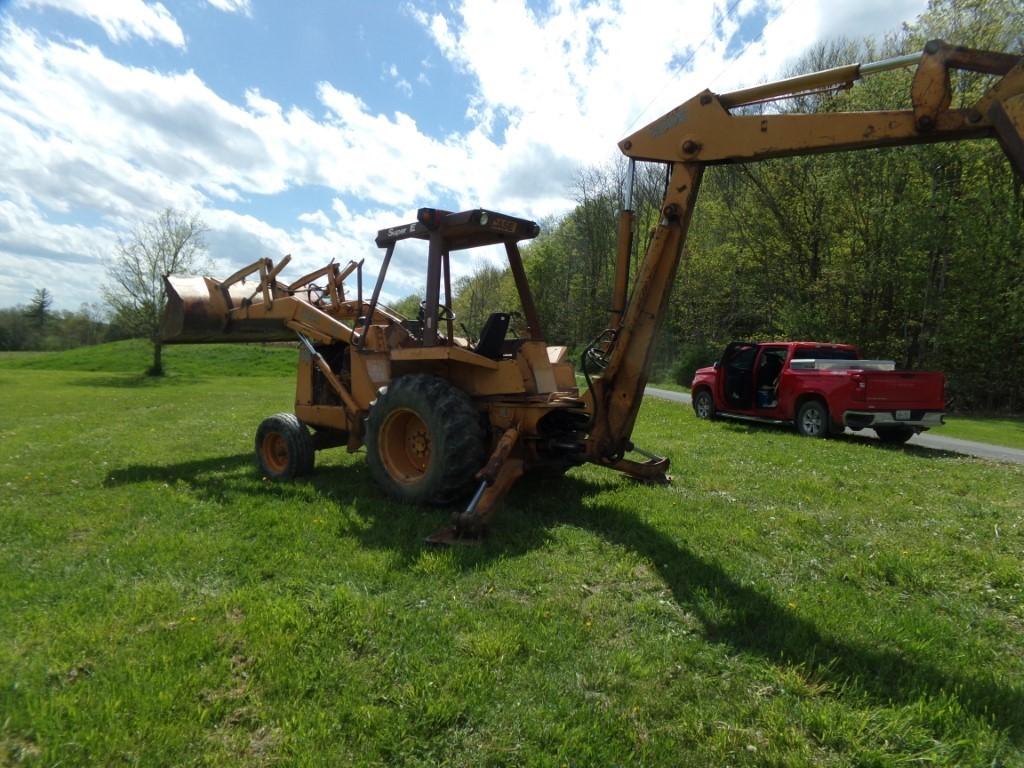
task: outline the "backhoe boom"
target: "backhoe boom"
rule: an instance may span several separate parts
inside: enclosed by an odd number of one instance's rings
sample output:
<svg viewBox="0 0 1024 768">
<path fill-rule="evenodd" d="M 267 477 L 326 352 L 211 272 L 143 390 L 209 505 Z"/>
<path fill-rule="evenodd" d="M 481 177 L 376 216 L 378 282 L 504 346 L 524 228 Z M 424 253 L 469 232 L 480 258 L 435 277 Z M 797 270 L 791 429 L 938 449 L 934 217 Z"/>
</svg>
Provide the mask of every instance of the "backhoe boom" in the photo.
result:
<svg viewBox="0 0 1024 768">
<path fill-rule="evenodd" d="M 610 325 L 603 337 L 610 340 L 602 351 L 607 366 L 588 392 L 586 402 L 594 417 L 587 445 L 588 461 L 614 466 L 631 447 L 630 437 L 648 378 L 654 340 L 662 321 L 685 242 L 703 171 L 706 165 L 750 162 L 797 155 L 982 138 L 997 138 L 1020 178 L 1024 180 L 1024 57 L 997 52 L 975 51 L 932 40 L 919 57 L 903 57 L 873 65 L 851 65 L 720 95 L 705 91 L 619 142 L 620 149 L 629 159 L 669 163 L 672 169 L 661 208 L 661 215 L 628 300 L 624 302 L 634 214 L 628 207 L 620 213 L 619 240 Z M 791 114 L 731 114 L 730 109 L 832 87 L 847 87 L 863 75 L 917 63 L 911 91 L 912 110 L 841 113 Z M 951 109 L 950 69 L 976 71 L 1001 77 L 980 100 L 969 109 Z"/>
</svg>

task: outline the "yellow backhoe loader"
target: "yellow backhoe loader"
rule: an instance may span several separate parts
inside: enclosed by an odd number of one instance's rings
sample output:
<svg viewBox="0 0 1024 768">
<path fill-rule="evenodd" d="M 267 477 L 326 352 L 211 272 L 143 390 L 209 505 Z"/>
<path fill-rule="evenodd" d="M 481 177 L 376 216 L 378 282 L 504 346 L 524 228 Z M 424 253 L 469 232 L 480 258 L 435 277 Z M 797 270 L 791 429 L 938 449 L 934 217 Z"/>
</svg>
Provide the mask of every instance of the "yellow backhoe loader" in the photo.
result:
<svg viewBox="0 0 1024 768">
<path fill-rule="evenodd" d="M 164 337 L 166 343 L 300 341 L 295 411 L 269 417 L 257 429 L 255 447 L 260 470 L 272 479 L 288 479 L 312 472 L 315 451 L 341 445 L 353 452 L 365 446 L 370 473 L 389 495 L 412 504 L 449 504 L 470 499 L 430 541 L 447 542 L 475 537 L 485 529 L 503 495 L 526 472 L 542 469 L 561 471 L 587 461 L 650 482 L 667 482 L 668 460 L 638 450 L 630 439 L 647 381 L 654 337 L 663 318 L 705 166 L 803 154 L 994 137 L 1024 180 L 1024 56 L 972 50 L 933 41 L 921 53 L 864 65 L 851 65 L 723 94 L 704 91 L 620 142 L 619 147 L 630 160 L 630 182 L 618 225 L 617 258 L 609 327 L 586 349 L 580 366 L 589 386 L 581 395 L 565 348 L 546 344 L 517 244 L 539 234 L 536 223 L 488 210 L 454 212 L 421 208 L 415 222 L 379 231 L 375 241 L 385 255 L 371 295 L 363 296 L 362 263 L 331 264 L 288 284 L 279 277 L 289 257 L 276 264 L 263 258 L 226 279 L 168 276 Z M 492 313 L 474 341 L 455 333 L 450 268 L 451 253 L 487 245 L 504 246 L 526 325 L 522 338 L 508 338 L 512 312 Z M 733 112 L 741 107 L 843 86 L 877 72 L 916 65 L 909 110 L 846 113 L 785 114 Z M 636 160 L 666 163 L 669 170 L 660 219 L 629 291 L 634 220 L 631 203 L 632 174 Z M 381 290 L 396 247 L 408 247 L 418 241 L 427 244 L 425 298 L 417 318 L 405 318 L 380 303 Z M 950 69 L 992 74 L 990 90 L 969 109 L 951 109 Z"/>
</svg>

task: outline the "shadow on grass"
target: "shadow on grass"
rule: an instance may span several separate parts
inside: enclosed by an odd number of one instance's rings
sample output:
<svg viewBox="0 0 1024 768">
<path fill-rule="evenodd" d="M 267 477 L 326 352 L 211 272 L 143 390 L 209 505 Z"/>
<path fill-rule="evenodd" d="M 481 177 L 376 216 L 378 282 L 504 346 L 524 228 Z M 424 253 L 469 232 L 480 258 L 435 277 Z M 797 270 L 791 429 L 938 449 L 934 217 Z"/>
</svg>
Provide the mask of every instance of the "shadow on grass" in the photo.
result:
<svg viewBox="0 0 1024 768">
<path fill-rule="evenodd" d="M 913 444 L 904 444 L 900 445 L 884 443 L 865 432 L 860 434 L 854 433 L 846 433 L 833 436 L 827 439 L 836 441 L 869 447 L 879 450 L 900 452 L 923 459 L 942 459 L 959 458 L 963 455 L 952 451 Z M 722 426 L 733 433 L 747 435 L 754 435 L 762 433 L 793 433 L 793 428 L 788 425 L 775 424 L 722 419 Z M 811 441 L 816 438 L 804 438 Z"/>
<path fill-rule="evenodd" d="M 679 537 L 658 529 L 627 508 L 594 500 L 608 484 L 567 476 L 554 484 L 549 478 L 527 476 L 513 491 L 489 538 L 480 547 L 457 547 L 452 550 L 458 567 L 467 571 L 498 558 L 515 557 L 547 545 L 555 528 L 566 525 L 587 529 L 609 542 L 635 552 L 651 563 L 672 593 L 676 603 L 701 619 L 707 641 L 724 645 L 736 652 L 754 654 L 773 664 L 798 666 L 806 678 L 828 683 L 835 691 L 860 691 L 878 705 L 911 704 L 923 697 L 952 696 L 967 712 L 1006 731 L 1017 745 L 1024 741 L 1024 689 L 1003 685 L 965 669 L 957 672 L 940 669 L 909 651 L 876 649 L 825 634 L 767 594 L 739 582 L 721 566 L 692 552 Z M 111 471 L 104 484 L 118 485 L 149 481 L 186 482 L 201 496 L 228 502 L 239 495 L 299 497 L 310 486 L 339 509 L 338 537 L 355 537 L 364 547 L 391 551 L 399 568 L 408 566 L 422 555 L 424 536 L 448 521 L 447 510 L 422 511 L 388 500 L 372 481 L 364 461 L 320 468 L 309 478 L 295 484 L 261 483 L 250 453 L 159 466 L 133 466 Z M 311 515 L 323 508 L 311 506 Z"/>
<path fill-rule="evenodd" d="M 262 490 L 261 486 L 252 484 L 258 477 L 251 452 L 227 456 L 220 456 L 167 465 L 131 465 L 109 471 L 103 483 L 106 488 L 152 481 L 170 483 L 181 481 L 191 486 L 205 496 L 223 496 L 223 488 L 253 485 L 251 493 L 257 493 Z M 235 471 L 244 466 L 251 467 L 253 472 L 242 475 Z M 225 470 L 231 474 L 224 475 Z"/>
<path fill-rule="evenodd" d="M 102 375 L 103 371 L 69 380 L 67 384 L 74 386 L 92 388 L 109 388 L 128 389 L 155 388 L 166 386 L 171 387 L 201 383 L 203 378 L 184 374 L 179 374 L 152 376 L 145 373 L 127 373 Z M 82 371 L 79 373 L 90 374 L 90 372 Z"/>
<path fill-rule="evenodd" d="M 736 652 L 757 654 L 771 663 L 799 666 L 807 678 L 830 683 L 834 690 L 859 689 L 878 705 L 915 702 L 922 697 L 952 696 L 969 713 L 1006 731 L 1016 744 L 1024 743 L 1024 687 L 999 684 L 990 677 L 964 668 L 958 672 L 941 669 L 903 649 L 881 650 L 824 634 L 815 625 L 753 587 L 742 584 L 719 565 L 692 552 L 678 536 L 659 529 L 624 507 L 592 501 L 601 486 L 569 476 L 560 487 L 527 479 L 517 496 L 542 500 L 538 503 L 521 504 L 530 511 L 502 522 L 477 556 L 471 552 L 458 559 L 468 566 L 482 557 L 515 556 L 543 544 L 553 526 L 570 525 L 586 529 L 612 543 L 632 551 L 649 561 L 672 592 L 675 602 L 700 618 L 707 641 L 727 645 Z"/>
<path fill-rule="evenodd" d="M 310 489 L 316 493 L 315 505 L 308 506 L 310 518 L 322 513 L 323 506 L 334 507 L 338 513 L 338 535 L 355 537 L 365 547 L 391 551 L 396 557 L 401 568 L 419 558 L 423 548 L 423 538 L 448 521 L 449 509 L 422 509 L 390 500 L 373 481 L 361 456 L 343 465 L 318 466 L 312 475 L 290 482 L 269 482 L 261 478 L 252 452 L 168 464 L 131 465 L 109 470 L 103 483 L 106 488 L 149 482 L 172 484 L 184 483 L 200 499 L 227 505 L 244 497 L 311 502 Z"/>
</svg>

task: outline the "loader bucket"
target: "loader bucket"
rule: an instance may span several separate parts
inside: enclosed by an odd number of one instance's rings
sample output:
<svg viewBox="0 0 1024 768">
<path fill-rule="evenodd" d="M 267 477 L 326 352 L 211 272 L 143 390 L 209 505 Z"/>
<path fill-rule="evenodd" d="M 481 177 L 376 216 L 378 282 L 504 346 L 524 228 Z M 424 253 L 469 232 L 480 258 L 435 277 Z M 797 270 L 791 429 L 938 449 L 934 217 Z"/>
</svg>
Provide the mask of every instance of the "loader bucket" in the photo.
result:
<svg viewBox="0 0 1024 768">
<path fill-rule="evenodd" d="M 258 281 L 238 281 L 226 289 L 219 281 L 206 277 L 168 275 L 164 278 L 167 300 L 161 324 L 161 337 L 164 343 L 203 343 L 296 341 L 296 334 L 283 325 L 280 319 L 252 319 L 235 317 L 233 311 L 247 302 L 253 305 L 263 302 Z"/>
</svg>

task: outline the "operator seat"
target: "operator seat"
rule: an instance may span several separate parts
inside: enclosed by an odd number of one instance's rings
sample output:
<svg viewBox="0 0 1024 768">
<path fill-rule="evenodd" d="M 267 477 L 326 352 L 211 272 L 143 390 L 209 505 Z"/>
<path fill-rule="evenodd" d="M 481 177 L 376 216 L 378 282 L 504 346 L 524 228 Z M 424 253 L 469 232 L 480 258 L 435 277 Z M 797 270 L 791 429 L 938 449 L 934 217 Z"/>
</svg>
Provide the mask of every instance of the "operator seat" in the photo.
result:
<svg viewBox="0 0 1024 768">
<path fill-rule="evenodd" d="M 510 323 L 511 313 L 497 312 L 491 314 L 485 322 L 481 330 L 479 339 L 474 350 L 478 354 L 494 360 L 501 360 L 503 343 Z"/>
</svg>

